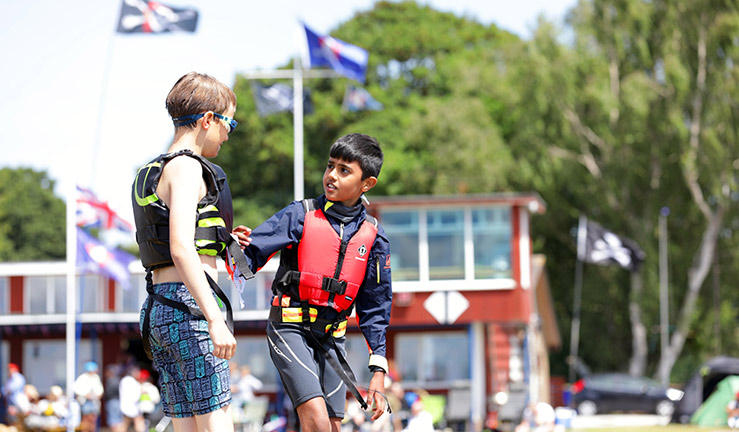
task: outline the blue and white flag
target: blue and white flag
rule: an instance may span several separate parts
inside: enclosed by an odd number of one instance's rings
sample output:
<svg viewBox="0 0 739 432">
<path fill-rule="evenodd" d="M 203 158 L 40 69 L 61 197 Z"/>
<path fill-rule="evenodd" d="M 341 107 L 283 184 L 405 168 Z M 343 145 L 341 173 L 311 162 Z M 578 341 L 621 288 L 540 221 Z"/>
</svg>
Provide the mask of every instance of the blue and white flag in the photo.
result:
<svg viewBox="0 0 739 432">
<path fill-rule="evenodd" d="M 361 87 L 356 87 L 352 85 L 348 85 L 345 94 L 343 104 L 343 109 L 353 112 L 365 110 L 370 110 L 379 111 L 384 108 L 383 104 L 378 101 L 365 89 Z"/>
<path fill-rule="evenodd" d="M 303 66 L 306 68 L 325 66 L 329 67 L 338 73 L 348 78 L 364 83 L 367 68 L 368 58 L 368 51 L 364 49 L 327 35 L 321 35 L 308 28 L 304 23 L 303 25 L 305 32 L 307 52 L 303 57 Z"/>
<path fill-rule="evenodd" d="M 108 248 L 96 238 L 81 228 L 77 228 L 77 262 L 78 270 L 84 273 L 89 273 L 100 274 L 116 281 L 125 289 L 130 289 L 130 273 L 128 269 L 129 264 L 138 259 L 134 256 L 121 250 Z"/>
</svg>

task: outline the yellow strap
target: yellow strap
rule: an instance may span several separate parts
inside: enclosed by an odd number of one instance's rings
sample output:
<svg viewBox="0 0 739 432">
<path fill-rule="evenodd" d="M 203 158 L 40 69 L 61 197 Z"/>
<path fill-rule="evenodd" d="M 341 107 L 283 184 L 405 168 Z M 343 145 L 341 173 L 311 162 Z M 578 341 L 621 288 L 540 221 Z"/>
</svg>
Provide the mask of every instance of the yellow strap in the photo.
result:
<svg viewBox="0 0 739 432">
<path fill-rule="evenodd" d="M 302 309 L 298 307 L 281 307 L 282 317 L 282 322 L 298 323 L 302 322 Z M 347 320 L 343 320 L 332 334 L 335 337 L 341 337 L 346 333 L 347 325 Z M 315 322 L 317 318 L 317 309 L 313 308 L 309 308 L 310 318 L 310 322 Z M 332 325 L 330 324 L 326 326 L 325 331 L 329 331 Z"/>
<path fill-rule="evenodd" d="M 297 307 L 289 307 L 285 308 L 282 308 L 282 322 L 302 322 L 302 309 Z M 316 321 L 317 315 L 317 309 L 313 308 L 309 308 L 310 318 L 311 323 Z"/>
</svg>

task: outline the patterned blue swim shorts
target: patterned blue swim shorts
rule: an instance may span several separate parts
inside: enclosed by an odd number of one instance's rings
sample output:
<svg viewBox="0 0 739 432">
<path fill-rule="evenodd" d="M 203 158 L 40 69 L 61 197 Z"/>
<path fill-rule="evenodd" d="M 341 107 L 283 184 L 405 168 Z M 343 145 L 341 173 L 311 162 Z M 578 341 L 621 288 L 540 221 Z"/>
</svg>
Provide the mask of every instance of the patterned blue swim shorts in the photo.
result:
<svg viewBox="0 0 739 432">
<path fill-rule="evenodd" d="M 150 315 L 150 331 L 149 335 L 154 367 L 159 374 L 158 382 L 161 393 L 164 414 L 170 417 L 179 418 L 205 414 L 219 409 L 230 404 L 231 400 L 229 367 L 227 360 L 215 357 L 212 353 L 214 347 L 208 331 L 207 320 L 154 301 Z M 155 293 L 197 309 L 197 305 L 184 283 L 170 282 L 152 285 Z M 153 299 L 147 298 L 142 307 L 139 326 L 143 327 L 144 317 L 148 302 Z"/>
</svg>

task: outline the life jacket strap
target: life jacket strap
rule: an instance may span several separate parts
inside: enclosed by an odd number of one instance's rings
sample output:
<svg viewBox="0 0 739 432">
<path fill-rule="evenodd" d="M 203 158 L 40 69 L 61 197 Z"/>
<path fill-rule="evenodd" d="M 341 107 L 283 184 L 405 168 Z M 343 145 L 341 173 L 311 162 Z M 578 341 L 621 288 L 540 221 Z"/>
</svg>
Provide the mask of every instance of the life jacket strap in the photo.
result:
<svg viewBox="0 0 739 432">
<path fill-rule="evenodd" d="M 312 331 L 308 329 L 307 333 L 309 342 L 318 350 L 346 385 L 348 389 L 356 399 L 364 410 L 368 409 L 367 403 L 360 393 L 355 383 L 357 381 L 350 366 L 338 348 L 336 344 L 335 338 L 331 338 L 331 343 L 333 350 L 337 358 L 332 357 L 330 353 L 323 343 L 326 339 L 326 335 L 319 340 Z"/>
<path fill-rule="evenodd" d="M 153 304 L 155 300 L 160 303 L 190 314 L 199 319 L 206 319 L 201 311 L 181 302 L 167 298 L 153 291 L 153 281 L 151 269 L 148 269 L 146 276 L 148 298 L 142 328 L 142 340 L 145 351 L 149 359 L 153 359 L 150 343 L 150 317 Z M 228 297 L 208 273 L 204 272 L 209 284 L 211 288 L 226 308 L 226 322 L 233 335 L 234 329 L 233 310 Z"/>
</svg>

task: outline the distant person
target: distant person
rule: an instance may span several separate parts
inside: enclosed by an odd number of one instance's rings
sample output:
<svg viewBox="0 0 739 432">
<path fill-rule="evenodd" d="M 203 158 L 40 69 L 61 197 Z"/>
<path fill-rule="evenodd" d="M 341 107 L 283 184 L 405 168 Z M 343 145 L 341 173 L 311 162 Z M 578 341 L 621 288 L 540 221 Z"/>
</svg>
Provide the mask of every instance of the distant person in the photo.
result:
<svg viewBox="0 0 739 432">
<path fill-rule="evenodd" d="M 111 428 L 111 432 L 123 432 L 123 417 L 121 413 L 119 394 L 120 393 L 121 369 L 120 365 L 116 364 L 110 364 L 105 368 L 104 375 L 104 388 L 103 399 L 105 407 L 107 425 Z"/>
<path fill-rule="evenodd" d="M 729 402 L 726 409 L 728 418 L 728 426 L 733 429 L 739 429 L 739 392 L 737 392 L 734 399 Z"/>
<path fill-rule="evenodd" d="M 46 397 L 39 400 L 32 412 L 25 420 L 25 426 L 31 430 L 58 430 L 64 427 L 70 414 L 63 394 L 63 390 L 60 386 L 55 385 L 50 388 L 49 393 Z"/>
<path fill-rule="evenodd" d="M 369 348 L 369 368 L 372 374 L 368 388 L 368 407 L 374 406 L 373 422 L 379 418 L 386 409 L 384 378 L 388 370 L 386 356 L 386 331 L 389 324 L 392 298 L 389 241 L 383 229 L 364 207 L 361 197 L 376 185 L 383 161 L 383 154 L 376 138 L 366 135 L 354 133 L 338 138 L 330 148 L 322 183 L 324 194 L 317 198 L 292 202 L 251 232 L 251 242 L 244 251 L 253 273 L 265 265 L 275 253 L 280 252 L 280 264 L 272 285 L 273 295 L 267 329 L 271 359 L 279 371 L 284 387 L 297 411 L 302 432 L 338 432 L 345 413 L 346 389 L 358 396 L 351 372 L 338 365 L 345 355 L 345 333 L 348 316 L 354 311 Z"/>
<path fill-rule="evenodd" d="M 263 385 L 262 381 L 260 380 L 251 373 L 251 368 L 247 365 L 242 365 L 240 369 L 240 375 L 238 379 L 237 388 L 239 398 L 245 406 L 254 400 L 255 395 L 255 391 L 258 391 L 262 389 Z"/>
<path fill-rule="evenodd" d="M 120 408 L 123 419 L 122 424 L 118 430 L 123 431 L 127 431 L 132 423 L 135 432 L 145 432 L 145 419 L 139 408 L 139 403 L 142 394 L 140 378 L 140 369 L 134 366 L 130 368 L 123 378 L 120 380 L 119 391 Z"/>
<path fill-rule="evenodd" d="M 411 403 L 410 417 L 408 418 L 408 422 L 406 426 L 403 430 L 403 432 L 434 432 L 433 418 L 431 413 L 425 409 L 425 407 L 420 397 L 418 397 Z"/>
<path fill-rule="evenodd" d="M 93 361 L 89 361 L 84 364 L 83 371 L 73 384 L 73 390 L 79 404 L 80 404 L 81 416 L 80 431 L 95 431 L 97 428 L 97 421 L 100 414 L 101 406 L 101 399 L 103 395 L 103 386 L 102 381 L 98 372 L 98 365 Z"/>
<path fill-rule="evenodd" d="M 561 429 L 556 423 L 556 417 L 554 409 L 549 403 L 539 401 L 526 407 L 523 414 L 521 423 L 515 428 L 515 432 L 552 432 Z"/>
<path fill-rule="evenodd" d="M 158 373 L 164 414 L 171 418 L 175 431 L 214 430 L 228 432 L 233 430 L 229 369 L 227 361 L 235 354 L 236 341 L 219 308 L 219 302 L 224 303 L 229 319 L 233 316 L 229 300 L 217 284 L 217 257 L 235 252 L 243 256 L 229 229 L 233 221 L 233 206 L 225 175 L 221 169 L 206 159 L 218 156 L 219 150 L 237 124 L 233 119 L 236 108 L 236 96 L 230 88 L 208 75 L 192 72 L 180 77 L 166 97 L 166 107 L 174 126 L 174 138 L 166 153 L 158 156 L 139 169 L 132 188 L 133 211 L 142 263 L 146 270 L 148 297 L 141 310 L 141 331 L 145 349 L 152 357 L 154 367 Z M 243 230 L 235 235 L 243 242 L 248 241 Z"/>
<path fill-rule="evenodd" d="M 7 369 L 8 376 L 2 388 L 2 393 L 7 402 L 8 422 L 12 424 L 17 422 L 20 416 L 22 417 L 23 413 L 28 411 L 29 405 L 28 399 L 24 391 L 26 383 L 25 376 L 21 373 L 17 364 L 13 363 L 8 363 Z"/>
<path fill-rule="evenodd" d="M 144 417 L 146 423 L 149 423 L 157 408 L 157 407 L 161 400 L 159 389 L 150 381 L 150 373 L 147 369 L 142 369 L 139 374 L 139 381 L 141 384 L 141 394 L 138 405 L 139 410 Z"/>
</svg>

